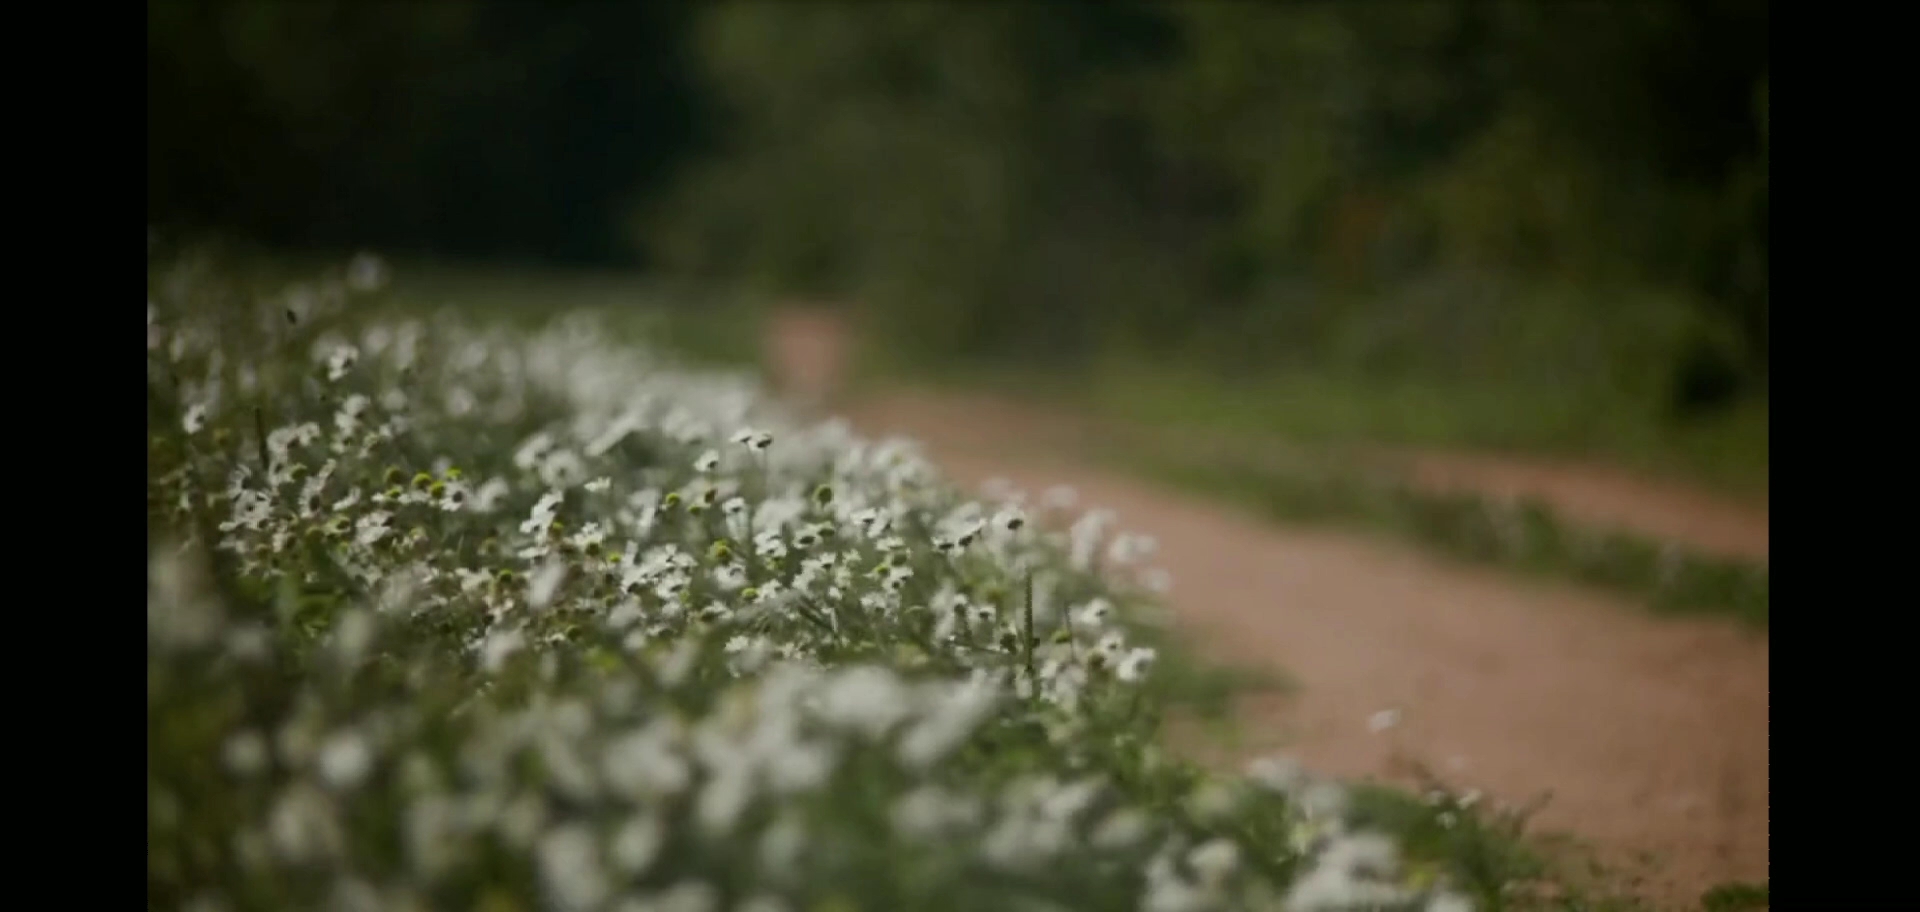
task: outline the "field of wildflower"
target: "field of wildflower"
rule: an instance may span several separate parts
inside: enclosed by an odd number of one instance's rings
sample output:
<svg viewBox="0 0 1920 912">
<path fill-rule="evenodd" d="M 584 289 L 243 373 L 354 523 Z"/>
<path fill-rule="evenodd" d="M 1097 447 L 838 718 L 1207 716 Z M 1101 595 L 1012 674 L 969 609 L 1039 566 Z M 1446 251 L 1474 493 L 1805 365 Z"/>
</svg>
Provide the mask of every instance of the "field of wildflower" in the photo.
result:
<svg viewBox="0 0 1920 912">
<path fill-rule="evenodd" d="M 187 260 L 150 270 L 148 313 L 148 906 L 156 910 L 427 909 L 721 912 L 960 910 L 1406 909 L 1438 912 L 1515 907 L 1472 797 L 1437 792 L 1389 827 L 1366 815 L 1354 792 L 1275 757 L 1229 776 L 1208 772 L 1170 751 L 1163 725 L 1202 678 L 1160 626 L 1151 544 L 1058 492 L 1000 491 L 978 500 L 944 482 L 908 442 L 859 440 L 844 425 L 797 423 L 744 377 L 686 368 L 588 314 L 558 315 L 542 328 L 381 307 L 387 267 L 367 258 L 277 289 L 237 285 L 218 269 Z"/>
</svg>

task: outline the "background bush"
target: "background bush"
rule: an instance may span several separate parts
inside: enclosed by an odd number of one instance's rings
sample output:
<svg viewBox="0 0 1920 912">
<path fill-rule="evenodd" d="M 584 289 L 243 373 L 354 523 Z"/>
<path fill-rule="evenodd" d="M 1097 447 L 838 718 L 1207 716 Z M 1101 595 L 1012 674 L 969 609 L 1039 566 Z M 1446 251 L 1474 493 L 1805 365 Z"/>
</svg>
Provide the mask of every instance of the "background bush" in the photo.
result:
<svg viewBox="0 0 1920 912">
<path fill-rule="evenodd" d="M 866 305 L 887 347 L 904 361 L 1017 359 L 1067 370 L 1104 358 L 1182 364 L 1230 379 L 1289 371 L 1566 388 L 1571 409 L 1619 401 L 1650 420 L 1679 421 L 1765 397 L 1767 369 L 1767 14 L 1765 5 L 1728 0 L 1680 5 L 1434 1 L 1356 4 L 1199 2 L 887 3 L 552 4 L 442 0 L 396 7 L 302 0 L 151 0 L 149 8 L 149 215 L 161 224 L 220 229 L 299 248 L 371 243 L 399 253 L 632 266 L 783 295 L 840 296 Z"/>
</svg>

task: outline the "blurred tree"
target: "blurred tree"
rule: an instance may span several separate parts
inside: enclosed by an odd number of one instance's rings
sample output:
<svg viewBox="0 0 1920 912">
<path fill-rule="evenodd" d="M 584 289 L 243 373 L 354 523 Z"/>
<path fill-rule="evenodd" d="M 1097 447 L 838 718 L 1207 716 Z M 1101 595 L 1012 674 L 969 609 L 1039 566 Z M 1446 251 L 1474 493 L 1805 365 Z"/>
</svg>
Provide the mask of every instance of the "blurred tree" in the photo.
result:
<svg viewBox="0 0 1920 912">
<path fill-rule="evenodd" d="M 987 7 L 922 2 L 873 7 L 745 1 L 718 5 L 702 23 L 701 70 L 726 102 L 733 141 L 677 199 L 646 213 L 644 237 L 689 269 L 744 264 L 763 282 L 819 293 L 878 295 L 883 317 L 904 319 L 902 342 L 924 340 L 956 355 L 1043 349 L 1059 355 L 1117 337 L 1164 347 L 1276 305 L 1278 290 L 1307 277 L 1339 298 L 1442 270 L 1601 284 L 1667 280 L 1721 296 L 1709 275 L 1710 241 L 1733 229 L 1708 217 L 1743 148 L 1725 128 L 1726 89 L 1764 73 L 1765 10 L 1733 3 L 1688 7 L 1448 1 L 1370 3 L 1045 3 Z"/>
<path fill-rule="evenodd" d="M 1613 357 L 1664 358 L 1673 406 L 1708 408 L 1765 385 L 1767 358 L 1766 4 L 1729 0 L 1682 4 L 1433 0 L 1345 3 L 1218 0 L 1052 0 L 1017 4 L 748 0 L 701 4 L 431 0 L 395 5 L 318 0 L 149 0 L 149 210 L 155 220 L 224 227 L 288 245 L 382 244 L 403 251 L 609 263 L 634 258 L 708 282 L 743 280 L 780 294 L 847 297 L 869 304 L 880 330 L 912 357 L 1025 357 L 1067 364 L 1116 347 L 1247 371 L 1331 358 L 1416 376 L 1515 373 L 1557 384 Z M 1694 302 L 1657 332 L 1626 300 Z M 1530 327 L 1525 346 L 1510 346 L 1524 306 Z"/>
<path fill-rule="evenodd" d="M 148 209 L 153 222 L 233 231 L 280 244 L 332 246 L 372 243 L 407 251 L 597 263 L 633 257 L 618 228 L 633 200 L 656 190 L 683 156 L 698 146 L 698 104 L 686 85 L 679 43 L 690 8 L 684 4 L 524 3 L 501 0 L 424 0 L 402 4 L 371 4 L 338 0 L 149 0 Z"/>
<path fill-rule="evenodd" d="M 1141 222 L 1138 201 L 1112 187 L 1132 166 L 1121 102 L 1099 77 L 1152 57 L 1158 19 L 1132 5 L 1073 2 L 969 6 L 935 3 L 796 5 L 747 1 L 719 5 L 703 23 L 699 45 L 707 74 L 733 122 L 729 157 L 707 164 L 701 177 L 643 221 L 643 236 L 690 269 L 709 270 L 731 258 L 764 283 L 799 292 L 914 301 L 913 324 L 897 326 L 907 340 L 973 356 L 991 351 L 1066 354 L 1089 341 L 1084 312 L 1069 303 L 1109 284 L 1101 273 L 1155 264 L 1152 257 L 1126 257 L 1129 239 L 1106 236 Z M 899 308 L 880 308 L 882 320 L 900 314 Z"/>
</svg>

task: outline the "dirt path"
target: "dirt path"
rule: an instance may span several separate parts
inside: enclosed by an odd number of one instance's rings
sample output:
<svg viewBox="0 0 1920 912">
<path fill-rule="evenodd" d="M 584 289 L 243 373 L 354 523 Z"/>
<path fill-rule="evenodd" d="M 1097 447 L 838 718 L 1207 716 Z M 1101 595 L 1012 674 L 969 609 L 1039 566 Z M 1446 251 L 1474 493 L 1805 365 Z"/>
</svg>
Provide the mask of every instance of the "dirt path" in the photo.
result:
<svg viewBox="0 0 1920 912">
<path fill-rule="evenodd" d="M 1090 503 L 1114 510 L 1123 526 L 1157 536 L 1161 563 L 1175 578 L 1170 600 L 1177 622 L 1223 660 L 1279 666 L 1304 685 L 1297 693 L 1261 699 L 1243 708 L 1248 753 L 1283 748 L 1317 769 L 1346 777 L 1395 779 L 1390 761 L 1396 754 L 1419 761 L 1450 779 L 1516 804 L 1552 793 L 1536 824 L 1588 840 L 1612 866 L 1631 867 L 1651 855 L 1640 890 L 1650 899 L 1684 908 L 1717 881 L 1768 878 L 1768 647 L 1765 639 L 1717 622 L 1662 620 L 1600 595 L 1446 564 L 1401 547 L 1350 535 L 1288 529 L 1053 456 L 1073 425 L 1010 403 L 923 395 L 874 396 L 835 409 L 867 433 L 902 433 L 922 440 L 935 460 L 963 483 L 1003 477 L 1030 491 L 1068 482 Z M 833 321 L 798 313 L 775 321 L 768 342 L 773 371 L 787 389 L 819 402 L 834 387 L 846 342 Z M 1401 709 L 1403 722 L 1383 735 L 1368 731 L 1371 713 Z"/>
</svg>

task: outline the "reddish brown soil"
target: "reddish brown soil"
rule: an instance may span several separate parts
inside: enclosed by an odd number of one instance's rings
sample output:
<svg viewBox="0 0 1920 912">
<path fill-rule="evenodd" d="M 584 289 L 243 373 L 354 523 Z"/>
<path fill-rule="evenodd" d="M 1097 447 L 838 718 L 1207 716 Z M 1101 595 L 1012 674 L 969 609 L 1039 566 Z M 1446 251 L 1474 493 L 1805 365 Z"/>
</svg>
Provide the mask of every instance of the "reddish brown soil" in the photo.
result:
<svg viewBox="0 0 1920 912">
<path fill-rule="evenodd" d="M 1683 909 L 1715 882 L 1768 878 L 1768 649 L 1767 638 L 1714 621 L 1658 619 L 1604 595 L 1447 564 L 1403 547 L 1351 535 L 1283 527 L 1079 463 L 1070 456 L 1078 424 L 1020 404 L 973 398 L 905 393 L 868 395 L 835 409 L 866 433 L 916 436 L 943 467 L 964 483 L 1003 477 L 1032 492 L 1062 482 L 1078 488 L 1084 502 L 1114 510 L 1125 527 L 1154 534 L 1175 584 L 1169 598 L 1177 623 L 1223 661 L 1276 666 L 1302 685 L 1295 693 L 1252 700 L 1242 708 L 1243 755 L 1283 748 L 1318 770 L 1347 777 L 1395 779 L 1393 757 L 1415 759 L 1449 779 L 1517 805 L 1550 792 L 1536 827 L 1578 836 L 1618 870 L 1635 869 L 1643 897 Z M 1612 474 L 1447 456 L 1418 464 L 1432 483 L 1537 493 L 1572 511 L 1764 558 L 1766 527 L 1705 497 L 1634 484 Z M 818 404 L 836 389 L 846 350 L 845 332 L 826 314 L 796 311 L 773 321 L 767 353 L 776 378 L 789 392 Z M 1381 735 L 1368 731 L 1368 716 L 1388 707 L 1403 711 L 1401 724 Z"/>
</svg>

